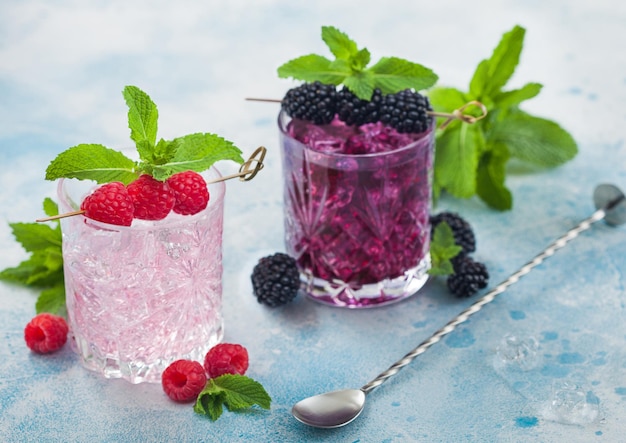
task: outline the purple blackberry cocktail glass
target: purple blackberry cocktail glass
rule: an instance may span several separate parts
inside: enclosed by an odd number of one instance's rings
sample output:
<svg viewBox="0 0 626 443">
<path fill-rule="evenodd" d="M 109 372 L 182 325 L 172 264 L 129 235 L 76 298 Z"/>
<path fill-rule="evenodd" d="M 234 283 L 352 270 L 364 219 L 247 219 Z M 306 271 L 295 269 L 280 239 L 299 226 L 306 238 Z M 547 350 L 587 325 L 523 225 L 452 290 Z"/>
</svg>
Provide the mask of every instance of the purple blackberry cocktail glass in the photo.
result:
<svg viewBox="0 0 626 443">
<path fill-rule="evenodd" d="M 186 216 L 170 213 L 166 219 L 155 221 L 134 220 L 131 227 L 113 225 L 92 220 L 81 215 L 61 219 L 66 297 L 72 349 L 79 355 L 83 365 L 107 378 L 123 378 L 133 383 L 160 382 L 162 373 L 169 364 L 178 359 L 202 361 L 207 351 L 223 339 L 222 303 L 222 240 L 225 185 L 221 182 L 209 185 L 210 200 L 206 209 L 194 215 Z M 62 179 L 59 183 L 58 194 L 61 213 L 77 210 L 83 198 L 94 186 L 94 182 Z M 222 177 L 214 167 L 202 174 L 207 180 Z"/>
<path fill-rule="evenodd" d="M 291 119 L 282 111 L 279 117 L 284 189 L 285 237 L 287 252 L 296 259 L 301 274 L 302 288 L 309 297 L 329 305 L 352 308 L 364 308 L 384 305 L 401 300 L 417 292 L 428 279 L 430 234 L 429 216 L 431 207 L 434 136 L 434 120 L 429 130 L 419 135 L 403 135 L 408 142 L 389 151 L 360 154 L 343 154 L 336 142 L 345 136 L 352 137 L 354 129 L 340 125 L 317 127 Z M 379 125 L 382 134 L 375 142 L 384 145 L 387 129 Z M 310 130 L 306 145 L 295 138 Z M 293 126 L 297 121 L 301 128 Z M 324 131 L 332 133 L 328 138 Z"/>
</svg>

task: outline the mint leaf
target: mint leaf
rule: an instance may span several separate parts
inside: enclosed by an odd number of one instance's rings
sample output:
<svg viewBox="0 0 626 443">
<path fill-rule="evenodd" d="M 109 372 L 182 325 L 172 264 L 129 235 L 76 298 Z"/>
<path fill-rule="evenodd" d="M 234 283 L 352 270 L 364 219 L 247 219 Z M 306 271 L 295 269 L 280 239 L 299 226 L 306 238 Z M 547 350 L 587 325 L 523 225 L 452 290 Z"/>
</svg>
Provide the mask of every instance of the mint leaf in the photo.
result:
<svg viewBox="0 0 626 443">
<path fill-rule="evenodd" d="M 331 84 L 338 85 L 342 83 L 345 78 L 352 73 L 348 70 L 334 70 L 331 66 L 332 61 L 320 55 L 310 54 L 289 61 L 278 68 L 278 74 L 280 78 L 291 78 L 308 82 L 319 81 L 326 84 Z"/>
<path fill-rule="evenodd" d="M 508 210 L 512 208 L 513 202 L 512 193 L 505 187 L 506 165 L 509 158 L 509 153 L 504 145 L 499 144 L 493 147 L 491 151 L 485 154 L 481 160 L 477 172 L 477 187 L 476 191 L 480 198 L 493 208 L 500 210 Z"/>
<path fill-rule="evenodd" d="M 39 287 L 45 287 L 56 284 L 62 276 L 63 272 L 63 259 L 62 254 L 59 248 L 47 248 L 43 250 L 34 251 L 30 259 L 20 265 L 21 269 L 25 263 L 25 270 L 30 267 L 30 271 L 22 283 L 28 286 Z"/>
<path fill-rule="evenodd" d="M 65 289 L 64 282 L 60 281 L 55 285 L 48 289 L 43 290 L 37 300 L 36 305 L 36 313 L 49 312 L 57 315 L 66 316 L 67 312 L 66 307 Z"/>
<path fill-rule="evenodd" d="M 0 280 L 9 282 L 18 283 L 25 285 L 30 276 L 35 272 L 42 268 L 39 262 L 32 260 L 32 257 L 27 260 L 23 261 L 16 267 L 11 267 L 0 271 Z"/>
<path fill-rule="evenodd" d="M 468 102 L 467 98 L 463 92 L 455 88 L 447 87 L 437 87 L 428 91 L 429 100 L 434 109 L 436 109 L 441 112 L 445 112 L 450 113 L 455 110 L 458 109 Z"/>
<path fill-rule="evenodd" d="M 353 71 L 358 72 L 363 71 L 370 62 L 371 58 L 370 52 L 365 48 L 358 51 L 354 56 L 350 58 L 350 66 Z"/>
<path fill-rule="evenodd" d="M 91 179 L 99 183 L 104 183 L 114 181 L 120 181 L 126 184 L 138 177 L 134 171 L 135 163 L 120 152 L 110 149 L 98 144 L 81 144 L 70 148 L 57 156 L 47 167 L 45 179 L 54 180 L 61 178 Z"/>
<path fill-rule="evenodd" d="M 216 161 L 225 160 L 232 160 L 240 164 L 244 161 L 241 156 L 241 152 L 233 143 L 213 134 L 207 133 L 196 133 L 175 139 L 174 141 L 177 145 L 176 151 L 172 159 L 167 163 L 160 165 L 151 165 L 151 171 L 155 179 L 160 180 L 164 180 L 175 173 L 190 170 L 201 172 L 211 167 Z"/>
<path fill-rule="evenodd" d="M 180 145 L 180 140 L 175 140 L 167 141 L 161 138 L 155 147 L 153 159 L 154 164 L 163 164 L 169 162 L 174 156 L 177 150 Z"/>
<path fill-rule="evenodd" d="M 407 89 L 412 88 L 416 90 L 422 90 L 433 86 L 439 77 L 431 70 L 419 64 L 395 57 L 383 57 L 373 66 L 369 70 L 374 74 L 375 86 L 381 89 L 382 94 L 395 93 Z"/>
<path fill-rule="evenodd" d="M 145 92 L 134 86 L 126 86 L 123 91 L 123 95 L 128 107 L 128 122 L 131 133 L 131 139 L 138 144 L 144 141 L 148 144 L 144 145 L 144 149 L 140 150 L 140 156 L 147 146 L 154 147 L 156 140 L 157 131 L 158 111 L 156 105 Z M 145 157 L 140 158 L 145 159 Z"/>
<path fill-rule="evenodd" d="M 58 229 L 54 229 L 45 224 L 35 223 L 10 223 L 9 225 L 15 238 L 27 252 L 45 249 L 51 246 L 56 247 L 61 247 L 62 239 Z"/>
<path fill-rule="evenodd" d="M 138 153 L 141 160 L 151 163 L 155 162 L 155 146 L 147 140 L 141 140 L 136 142 L 136 149 Z"/>
<path fill-rule="evenodd" d="M 337 59 L 341 59 L 348 60 L 358 53 L 358 49 L 356 43 L 347 36 L 347 35 L 336 28 L 331 26 L 322 26 L 322 39 L 327 45 L 330 50 Z"/>
<path fill-rule="evenodd" d="M 460 108 L 469 101 L 477 100 L 485 105 L 488 111 L 487 116 L 472 125 L 473 130 L 464 130 L 468 125 L 454 121 L 444 130 L 437 133 L 433 195 L 437 198 L 442 191 L 447 191 L 455 197 L 468 198 L 476 194 L 491 207 L 501 210 L 512 209 L 513 197 L 505 185 L 508 160 L 513 157 L 540 167 L 554 167 L 574 158 L 578 149 L 571 135 L 554 122 L 527 114 L 519 109 L 519 104 L 538 95 L 542 88 L 540 83 L 527 83 L 523 87 L 508 91 L 503 89 L 518 65 L 526 30 L 516 25 L 512 30 L 504 34 L 490 58 L 481 61 L 476 68 L 467 93 L 454 88 L 435 88 L 429 92 L 430 101 L 436 111 L 449 113 Z"/>
<path fill-rule="evenodd" d="M 519 105 L 523 101 L 530 99 L 538 95 L 542 89 L 542 85 L 538 83 L 529 83 L 518 89 L 499 93 L 493 97 L 494 105 L 504 109 Z"/>
<path fill-rule="evenodd" d="M 469 94 L 474 98 L 478 100 L 482 99 L 485 94 L 483 93 L 487 87 L 489 80 L 489 60 L 482 60 L 478 65 L 476 69 L 470 82 L 469 89 Z"/>
<path fill-rule="evenodd" d="M 432 275 L 449 275 L 455 272 L 450 260 L 458 255 L 462 251 L 462 247 L 456 244 L 453 231 L 447 223 L 444 221 L 438 224 L 434 230 L 430 246 L 431 268 L 428 273 Z"/>
<path fill-rule="evenodd" d="M 434 170 L 435 179 L 438 186 L 445 189 L 455 197 L 468 198 L 476 193 L 476 171 L 480 155 L 484 149 L 485 142 L 480 129 L 473 125 L 450 125 L 437 139 L 436 144 L 437 145 Z"/>
<path fill-rule="evenodd" d="M 271 399 L 261 384 L 246 376 L 235 374 L 226 374 L 219 377 L 209 380 L 205 388 L 198 396 L 194 409 L 196 413 L 209 416 L 214 421 L 218 419 L 222 413 L 222 405 L 231 411 L 236 411 L 248 408 L 257 405 L 264 409 L 270 409 Z"/>
<path fill-rule="evenodd" d="M 59 212 L 57 203 L 52 200 L 51 198 L 47 197 L 44 200 L 43 205 L 44 213 L 48 216 L 50 217 L 58 215 Z"/>
<path fill-rule="evenodd" d="M 365 47 L 359 50 L 356 43 L 346 34 L 334 27 L 326 26 L 322 28 L 322 38 L 336 59 L 332 61 L 320 55 L 313 54 L 305 55 L 289 61 L 278 68 L 278 74 L 280 78 L 292 78 L 309 82 L 319 81 L 327 84 L 338 85 L 343 84 L 362 100 L 370 100 L 374 89 L 379 87 L 383 94 L 396 93 L 406 89 L 422 90 L 434 85 L 438 78 L 433 71 L 419 64 L 395 57 L 383 57 L 371 68 L 367 67 L 371 60 L 371 54 Z"/>
<path fill-rule="evenodd" d="M 470 92 L 475 98 L 479 100 L 484 96 L 490 97 L 499 92 L 512 76 L 519 62 L 520 55 L 522 50 L 525 33 L 525 29 L 519 26 L 515 26 L 512 30 L 504 34 L 489 59 L 482 61 L 479 65 L 470 83 Z"/>
<path fill-rule="evenodd" d="M 501 143 L 507 146 L 511 156 L 542 167 L 552 167 L 557 166 L 573 158 L 577 152 L 577 146 L 571 135 L 564 130 L 555 122 L 545 119 L 532 116 L 523 112 L 517 112 L 494 124 L 491 140 L 495 143 Z"/>
<path fill-rule="evenodd" d="M 212 380 L 214 384 L 226 392 L 225 403 L 229 410 L 238 410 L 249 407 L 253 405 L 257 405 L 264 409 L 270 409 L 271 398 L 260 383 L 248 377 L 240 375 L 225 374 Z"/>
<path fill-rule="evenodd" d="M 200 393 L 194 406 L 194 412 L 199 414 L 206 415 L 213 421 L 217 420 L 223 414 L 223 406 L 225 398 L 225 394 L 221 392 L 217 387 L 210 385 L 211 381 L 210 379 L 205 389 Z"/>
<path fill-rule="evenodd" d="M 55 221 L 56 226 L 54 228 L 46 224 L 34 223 L 14 223 L 10 224 L 14 237 L 30 255 L 28 259 L 23 261 L 17 266 L 4 269 L 0 273 L 0 280 L 30 287 L 42 289 L 36 307 L 38 312 L 50 312 L 60 315 L 65 315 L 65 297 L 62 246 L 62 237 L 59 222 Z M 48 197 L 43 202 L 44 211 L 50 216 L 58 214 L 57 204 Z"/>
<path fill-rule="evenodd" d="M 55 284 L 63 279 L 63 270 L 55 265 L 53 265 L 55 269 L 49 269 L 50 263 L 54 263 L 55 260 L 50 260 L 50 256 L 44 251 L 35 251 L 29 259 L 22 261 L 17 267 L 7 268 L 0 272 L 0 280 L 18 284 L 25 286 L 40 288 L 45 288 Z"/>
<path fill-rule="evenodd" d="M 375 81 L 372 75 L 366 71 L 356 75 L 352 76 L 345 79 L 344 83 L 359 99 L 364 100 L 370 100 L 373 93 L 375 85 Z"/>
<path fill-rule="evenodd" d="M 90 179 L 100 183 L 119 181 L 127 185 L 134 180 L 142 173 L 150 174 L 159 180 L 163 180 L 172 174 L 190 169 L 200 173 L 219 160 L 233 160 L 239 163 L 243 163 L 240 150 L 231 143 L 211 134 L 193 134 L 170 141 L 161 139 L 156 146 L 158 112 L 155 104 L 146 93 L 134 86 L 125 86 L 123 94 L 129 109 L 128 114 L 129 128 L 141 161 L 136 163 L 119 152 L 97 144 L 83 144 L 72 147 L 60 154 L 51 162 L 46 171 L 46 179 L 51 180 L 62 178 Z"/>
</svg>

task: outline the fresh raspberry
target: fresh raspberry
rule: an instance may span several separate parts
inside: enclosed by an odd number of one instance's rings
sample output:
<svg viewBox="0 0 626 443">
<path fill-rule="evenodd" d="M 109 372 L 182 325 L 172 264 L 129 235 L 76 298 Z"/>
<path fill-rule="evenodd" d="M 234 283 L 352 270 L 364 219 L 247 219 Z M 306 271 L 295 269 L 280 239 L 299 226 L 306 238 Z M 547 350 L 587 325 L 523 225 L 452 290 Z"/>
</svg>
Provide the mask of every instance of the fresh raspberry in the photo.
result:
<svg viewBox="0 0 626 443">
<path fill-rule="evenodd" d="M 205 180 L 201 175 L 193 171 L 186 171 L 172 175 L 166 182 L 174 193 L 176 201 L 173 208 L 174 212 L 184 215 L 192 215 L 197 213 L 206 208 L 209 200 L 209 194 Z"/>
<path fill-rule="evenodd" d="M 204 368 L 209 378 L 213 378 L 218 377 L 224 374 L 238 374 L 242 375 L 246 372 L 249 362 L 247 349 L 239 344 L 222 343 L 215 346 L 209 350 L 205 357 L 204 364 Z"/>
<path fill-rule="evenodd" d="M 91 219 L 115 225 L 130 226 L 134 216 L 134 208 L 132 200 L 128 193 L 127 188 L 120 182 L 112 182 L 103 185 L 96 189 L 84 199 L 81 205 L 81 210 L 85 211 L 84 215 Z"/>
<path fill-rule="evenodd" d="M 128 193 L 133 201 L 134 211 L 134 217 L 138 219 L 149 220 L 160 220 L 166 217 L 173 208 L 175 201 L 174 194 L 167 183 L 154 179 L 151 175 L 143 174 L 127 186 Z"/>
<path fill-rule="evenodd" d="M 179 402 L 190 402 L 195 400 L 206 385 L 207 378 L 204 369 L 200 363 L 195 361 L 181 359 L 173 362 L 166 368 L 162 375 L 162 386 L 164 391 L 170 399 Z"/>
<path fill-rule="evenodd" d="M 35 352 L 41 354 L 54 352 L 63 347 L 67 340 L 68 328 L 65 318 L 47 313 L 41 313 L 34 317 L 26 326 L 24 332 L 24 336 L 27 346 Z"/>
</svg>

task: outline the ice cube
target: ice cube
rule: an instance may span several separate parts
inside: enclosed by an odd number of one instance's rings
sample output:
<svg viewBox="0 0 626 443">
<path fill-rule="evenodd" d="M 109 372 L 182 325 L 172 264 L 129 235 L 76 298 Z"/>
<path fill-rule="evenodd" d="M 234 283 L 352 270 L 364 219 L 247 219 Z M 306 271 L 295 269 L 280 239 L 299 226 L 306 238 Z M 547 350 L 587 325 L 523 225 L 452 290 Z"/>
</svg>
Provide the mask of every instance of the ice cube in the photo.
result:
<svg viewBox="0 0 626 443">
<path fill-rule="evenodd" d="M 553 386 L 551 399 L 546 406 L 543 414 L 546 419 L 565 424 L 573 424 L 580 425 L 589 424 L 595 421 L 599 414 L 599 399 L 594 393 L 586 388 L 583 383 L 568 380 L 556 382 Z"/>
<path fill-rule="evenodd" d="M 496 357 L 494 363 L 497 369 L 507 369 L 528 371 L 536 367 L 539 361 L 538 348 L 538 341 L 533 337 L 529 337 L 521 338 L 507 333 L 496 350 Z"/>
</svg>

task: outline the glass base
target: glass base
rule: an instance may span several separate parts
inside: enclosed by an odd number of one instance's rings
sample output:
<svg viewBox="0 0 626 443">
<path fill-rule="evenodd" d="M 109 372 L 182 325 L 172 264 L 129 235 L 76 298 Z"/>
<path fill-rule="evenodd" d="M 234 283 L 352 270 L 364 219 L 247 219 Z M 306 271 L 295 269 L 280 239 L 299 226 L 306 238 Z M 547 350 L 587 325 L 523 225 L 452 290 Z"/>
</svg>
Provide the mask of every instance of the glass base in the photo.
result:
<svg viewBox="0 0 626 443">
<path fill-rule="evenodd" d="M 72 350 L 79 356 L 81 363 L 86 369 L 96 372 L 106 378 L 112 379 L 121 378 L 135 384 L 147 382 L 152 383 L 161 383 L 161 376 L 164 370 L 173 362 L 179 359 L 186 359 L 200 362 L 204 361 L 205 356 L 209 349 L 221 342 L 223 337 L 223 327 L 221 326 L 214 332 L 209 339 L 194 349 L 177 353 L 173 352 L 166 357 L 154 359 L 148 362 L 140 359 L 126 360 L 117 355 L 105 355 L 83 338 L 74 334 L 71 339 Z"/>
<path fill-rule="evenodd" d="M 430 255 L 427 255 L 417 266 L 406 271 L 402 276 L 392 279 L 386 279 L 376 283 L 363 285 L 358 288 L 353 288 L 347 283 L 337 280 L 330 282 L 314 276 L 309 272 L 301 270 L 301 288 L 308 297 L 320 303 L 337 307 L 357 309 L 383 306 L 403 300 L 413 295 L 425 284 L 429 277 L 427 272 L 430 268 Z"/>
</svg>

